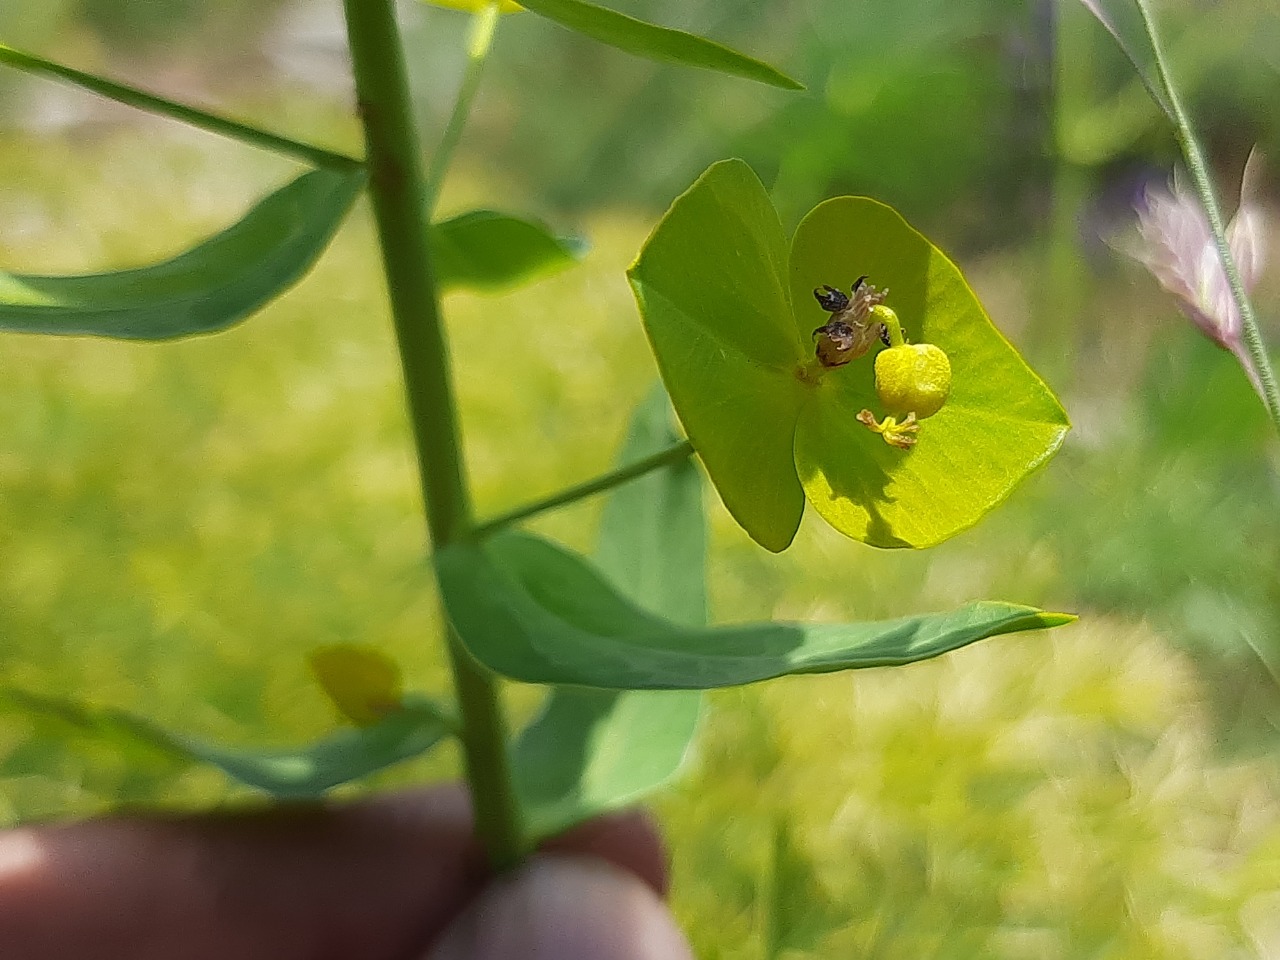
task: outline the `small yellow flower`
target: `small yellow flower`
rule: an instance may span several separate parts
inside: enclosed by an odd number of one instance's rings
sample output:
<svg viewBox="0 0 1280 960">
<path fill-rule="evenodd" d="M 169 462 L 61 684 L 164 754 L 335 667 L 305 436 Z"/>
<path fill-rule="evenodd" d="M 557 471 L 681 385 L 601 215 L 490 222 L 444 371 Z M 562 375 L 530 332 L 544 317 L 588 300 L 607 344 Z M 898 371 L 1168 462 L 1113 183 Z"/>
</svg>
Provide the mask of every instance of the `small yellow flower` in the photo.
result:
<svg viewBox="0 0 1280 960">
<path fill-rule="evenodd" d="M 929 343 L 907 344 L 898 319 L 892 308 L 879 303 L 869 309 L 866 320 L 869 325 L 882 331 L 887 347 L 876 356 L 874 366 L 875 387 L 878 398 L 888 412 L 883 421 L 879 421 L 871 410 L 864 409 L 857 416 L 858 421 L 882 436 L 887 444 L 906 451 L 915 445 L 921 421 L 936 414 L 946 402 L 951 390 L 952 376 L 949 358 L 941 348 Z"/>
</svg>

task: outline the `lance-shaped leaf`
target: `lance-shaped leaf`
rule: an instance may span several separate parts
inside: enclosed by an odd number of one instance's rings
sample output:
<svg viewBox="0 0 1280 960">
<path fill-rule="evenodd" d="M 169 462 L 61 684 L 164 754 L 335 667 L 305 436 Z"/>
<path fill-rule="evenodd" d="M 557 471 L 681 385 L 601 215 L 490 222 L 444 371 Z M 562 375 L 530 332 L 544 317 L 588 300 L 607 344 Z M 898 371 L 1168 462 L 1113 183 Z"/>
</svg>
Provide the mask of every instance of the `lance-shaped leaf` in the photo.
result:
<svg viewBox="0 0 1280 960">
<path fill-rule="evenodd" d="M 52 78 L 77 86 L 101 96 L 155 115 L 168 117 L 204 130 L 257 146 L 319 167 L 347 171 L 359 168 L 360 160 L 257 128 L 229 117 L 211 113 L 181 102 L 171 100 L 10 47 L 0 42 L 0 63 L 33 74 Z"/>
<path fill-rule="evenodd" d="M 1001 602 L 976 602 L 952 612 L 865 623 L 837 624 L 769 623 L 700 628 L 684 627 L 640 609 L 613 589 L 584 559 L 533 535 L 510 532 L 483 543 L 457 543 L 435 555 L 447 616 L 472 654 L 495 672 L 526 682 L 567 684 L 614 689 L 703 689 L 743 684 L 786 675 L 904 664 L 933 657 L 990 636 L 1069 623 L 1074 617 Z"/>
<path fill-rule="evenodd" d="M 453 732 L 455 723 L 444 710 L 423 697 L 406 697 L 401 706 L 373 724 L 359 729 L 343 729 L 306 747 L 256 750 L 234 748 L 173 732 L 152 721 L 118 709 L 85 705 L 63 698 L 46 696 L 12 688 L 0 688 L 0 706 L 19 710 L 39 720 L 52 721 L 72 736 L 86 736 L 127 749 L 143 747 L 181 764 L 205 763 L 215 766 L 234 779 L 280 798 L 301 799 L 316 797 L 333 787 L 365 776 L 424 753 Z"/>
<path fill-rule="evenodd" d="M 619 591 L 644 609 L 682 624 L 701 627 L 709 621 L 706 581 L 707 535 L 701 474 L 691 458 L 631 481 L 613 491 L 605 502 L 594 564 Z M 621 467 L 671 448 L 683 438 L 674 430 L 673 413 L 666 391 L 658 383 L 637 406 L 615 465 Z"/>
<path fill-rule="evenodd" d="M 818 206 L 802 221 L 786 256 L 786 239 L 762 184 L 741 160 L 713 165 L 671 208 L 646 243 L 629 275 L 658 364 L 681 420 L 728 510 L 755 540 L 772 551 L 786 549 L 798 526 L 806 497 L 831 524 L 847 535 L 879 547 L 929 547 L 972 525 L 1059 447 L 1069 425 L 1060 403 L 993 326 L 953 262 L 888 207 L 867 198 L 840 197 Z M 914 449 L 891 448 L 855 419 L 862 409 L 878 410 L 872 353 L 829 370 L 813 362 L 813 331 L 831 318 L 813 297 L 814 288 L 829 284 L 846 290 L 863 274 L 883 289 L 912 341 L 935 343 L 951 357 L 952 393 L 944 408 L 922 425 Z"/>
<path fill-rule="evenodd" d="M 478 210 L 432 224 L 430 235 L 437 281 L 443 289 L 503 290 L 548 274 L 576 263 L 585 251 L 585 244 L 576 239 L 557 237 L 541 224 L 494 211 Z"/>
<path fill-rule="evenodd" d="M 1154 101 L 1170 119 L 1174 119 L 1174 112 L 1168 97 L 1159 82 L 1152 42 L 1144 21 L 1143 12 L 1139 5 L 1145 0 L 1080 0 L 1083 4 L 1106 28 L 1133 66 L 1139 78 Z"/>
<path fill-rule="evenodd" d="M 600 42 L 640 57 L 706 69 L 737 76 L 786 89 L 803 89 L 803 85 L 770 66 L 717 43 L 689 33 L 659 26 L 580 0 L 521 0 L 521 5 L 527 10 Z"/>
<path fill-rule="evenodd" d="M 312 170 L 259 201 L 240 221 L 173 259 L 147 267 L 81 276 L 36 276 L 0 272 L 0 330 L 61 335 L 95 335 L 126 339 L 161 340 L 220 331 L 238 322 L 288 289 L 310 269 L 338 228 L 365 180 L 362 171 Z"/>
<path fill-rule="evenodd" d="M 633 802 L 666 781 L 678 769 L 697 725 L 701 695 L 692 691 L 612 691 L 556 686 L 543 709 L 514 745 L 513 762 L 528 832 L 535 838 L 550 835 L 603 811 Z M 601 569 L 620 591 L 645 608 L 691 626 L 706 624 L 706 536 L 700 476 L 694 463 L 685 461 L 628 483 L 614 492 L 606 503 L 596 557 Z M 660 386 L 637 409 L 617 463 L 621 466 L 662 450 L 679 440 L 671 428 L 669 402 Z"/>
</svg>

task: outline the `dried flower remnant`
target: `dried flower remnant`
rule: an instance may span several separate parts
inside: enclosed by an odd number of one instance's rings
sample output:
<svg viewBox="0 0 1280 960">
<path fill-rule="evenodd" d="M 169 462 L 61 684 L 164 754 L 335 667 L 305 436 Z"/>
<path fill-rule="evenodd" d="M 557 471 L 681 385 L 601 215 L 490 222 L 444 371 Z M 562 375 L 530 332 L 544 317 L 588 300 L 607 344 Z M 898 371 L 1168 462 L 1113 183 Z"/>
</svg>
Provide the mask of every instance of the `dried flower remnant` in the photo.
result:
<svg viewBox="0 0 1280 960">
<path fill-rule="evenodd" d="M 1212 231 L 1200 199 L 1176 174 L 1171 189 L 1149 185 L 1137 210 L 1139 239 L 1118 246 L 1123 252 L 1142 263 L 1166 290 L 1176 297 L 1179 307 L 1207 337 L 1236 356 L 1259 394 L 1263 394 L 1259 375 L 1243 339 L 1243 322 L 1215 243 Z M 1255 149 L 1246 164 L 1242 180 L 1240 204 L 1226 231 L 1228 243 L 1247 293 L 1252 290 L 1261 276 L 1264 259 L 1264 224 L 1259 201 L 1262 157 Z"/>
<path fill-rule="evenodd" d="M 824 285 L 813 292 L 822 309 L 834 314 L 829 322 L 813 331 L 817 358 L 823 367 L 831 368 L 843 365 L 864 355 L 878 338 L 888 344 L 884 323 L 872 316 L 873 308 L 883 304 L 888 294 L 888 290 L 879 290 L 867 283 L 865 274 L 855 281 L 849 296 L 836 288 Z"/>
</svg>

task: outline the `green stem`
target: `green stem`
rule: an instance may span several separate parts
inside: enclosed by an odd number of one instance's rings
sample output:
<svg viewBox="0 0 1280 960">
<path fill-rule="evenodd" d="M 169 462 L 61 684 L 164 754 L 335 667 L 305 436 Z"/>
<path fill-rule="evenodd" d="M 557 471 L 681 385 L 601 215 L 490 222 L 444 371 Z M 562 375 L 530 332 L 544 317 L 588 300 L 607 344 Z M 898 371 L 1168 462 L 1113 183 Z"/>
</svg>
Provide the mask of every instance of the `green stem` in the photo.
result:
<svg viewBox="0 0 1280 960">
<path fill-rule="evenodd" d="M 394 0 L 344 0 L 359 110 L 365 133 L 370 192 L 399 347 L 431 539 L 436 550 L 471 536 L 472 514 L 462 460 L 450 365 L 424 219 L 425 191 L 401 40 L 394 14 Z M 505 727 L 495 678 L 469 656 L 451 631 L 447 643 L 463 725 L 462 745 L 477 831 L 493 864 L 503 867 L 516 863 L 525 853 L 518 803 L 507 752 Z"/>
<path fill-rule="evenodd" d="M 499 3 L 493 2 L 474 15 L 469 33 L 467 53 L 468 61 L 455 102 L 440 143 L 433 157 L 425 178 L 426 204 L 424 216 L 430 220 L 434 212 L 444 178 L 470 112 L 493 41 L 499 16 Z"/>
<path fill-rule="evenodd" d="M 682 461 L 694 453 L 693 445 L 687 439 L 659 452 L 600 476 L 514 510 L 478 525 L 474 530 L 475 536 L 483 538 L 514 524 L 553 509 L 571 504 L 591 496 L 614 488 L 653 471 Z"/>
<path fill-rule="evenodd" d="M 109 99 L 155 114 L 178 120 L 195 127 L 322 167 L 338 169 L 350 169 L 362 165 L 358 159 L 294 140 L 224 117 L 163 98 L 31 55 L 0 44 L 0 62 L 30 73 L 55 77 L 81 87 Z"/>
<path fill-rule="evenodd" d="M 872 318 L 883 324 L 886 330 L 889 341 L 891 347 L 903 346 L 906 342 L 899 319 L 893 310 L 882 304 L 878 304 L 869 311 Z"/>
<path fill-rule="evenodd" d="M 1264 403 L 1276 429 L 1280 433 L 1280 389 L 1250 301 L 1227 240 L 1221 208 L 1214 189 L 1202 149 L 1195 136 L 1180 96 L 1172 81 L 1162 43 L 1159 37 L 1147 0 L 1136 0 L 1150 41 L 1160 82 L 1172 111 L 1177 138 L 1208 219 L 1220 260 L 1226 274 L 1232 295 L 1241 316 L 1243 339 L 1258 379 Z"/>
<path fill-rule="evenodd" d="M 1053 5 L 1050 95 L 1051 110 L 1048 149 L 1051 191 L 1048 229 L 1042 240 L 1041 276 L 1032 289 L 1037 318 L 1027 331 L 1027 346 L 1039 358 L 1056 386 L 1071 387 L 1083 366 L 1077 359 L 1078 345 L 1090 342 L 1083 329 L 1092 324 L 1087 309 L 1088 276 L 1079 243 L 1081 215 L 1090 192 L 1091 170 L 1075 155 L 1074 143 L 1081 116 L 1091 99 L 1093 52 L 1090 32 L 1082 27 L 1088 11 L 1073 0 L 1059 0 Z"/>
</svg>

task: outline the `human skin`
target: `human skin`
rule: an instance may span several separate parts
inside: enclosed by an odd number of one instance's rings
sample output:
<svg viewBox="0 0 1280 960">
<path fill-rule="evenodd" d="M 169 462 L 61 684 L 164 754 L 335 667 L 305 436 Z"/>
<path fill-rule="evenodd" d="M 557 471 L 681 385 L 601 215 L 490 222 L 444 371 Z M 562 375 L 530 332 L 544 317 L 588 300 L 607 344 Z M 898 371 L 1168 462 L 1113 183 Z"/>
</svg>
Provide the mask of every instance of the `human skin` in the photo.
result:
<svg viewBox="0 0 1280 960">
<path fill-rule="evenodd" d="M 683 960 L 692 956 L 661 900 L 668 882 L 664 852 L 652 821 L 636 812 L 593 820 L 548 843 L 525 866 L 495 878 L 474 836 L 467 798 L 461 789 L 447 785 L 339 805 L 282 807 L 258 812 L 171 818 L 128 816 L 0 832 L 0 942 L 5 960 L 404 960 L 542 960 Z"/>
</svg>

